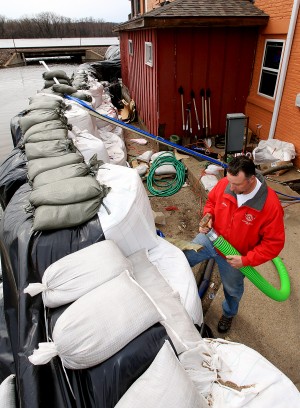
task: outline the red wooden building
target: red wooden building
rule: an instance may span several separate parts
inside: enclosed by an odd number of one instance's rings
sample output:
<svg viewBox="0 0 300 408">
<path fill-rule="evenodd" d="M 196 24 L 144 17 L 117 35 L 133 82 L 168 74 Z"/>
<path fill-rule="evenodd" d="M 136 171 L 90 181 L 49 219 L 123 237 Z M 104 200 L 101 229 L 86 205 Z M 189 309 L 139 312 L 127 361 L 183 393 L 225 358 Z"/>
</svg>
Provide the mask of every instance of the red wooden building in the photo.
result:
<svg viewBox="0 0 300 408">
<path fill-rule="evenodd" d="M 224 134 L 227 113 L 244 112 L 250 85 L 259 28 L 267 23 L 269 17 L 247 0 L 175 0 L 118 26 L 120 38 L 122 73 L 122 78 L 136 104 L 137 110 L 140 118 L 150 132 L 168 138 L 171 134 L 183 135 L 182 106 L 179 88 L 183 88 L 184 111 L 185 123 L 187 118 L 187 105 L 191 101 L 191 91 L 194 91 L 197 110 L 202 129 L 202 99 L 200 95 L 201 89 L 210 90 L 211 120 L 211 135 Z M 193 102 L 191 106 L 193 135 L 197 129 Z"/>
</svg>

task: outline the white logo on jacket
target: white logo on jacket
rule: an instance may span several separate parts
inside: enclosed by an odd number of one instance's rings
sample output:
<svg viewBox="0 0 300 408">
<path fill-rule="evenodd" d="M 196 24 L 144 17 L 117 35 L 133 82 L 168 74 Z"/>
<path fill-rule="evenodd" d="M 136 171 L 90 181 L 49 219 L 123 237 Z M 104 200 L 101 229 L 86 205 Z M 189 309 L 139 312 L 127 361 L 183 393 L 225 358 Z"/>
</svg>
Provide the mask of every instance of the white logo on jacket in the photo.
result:
<svg viewBox="0 0 300 408">
<path fill-rule="evenodd" d="M 245 215 L 245 219 L 243 220 L 242 221 L 248 225 L 252 225 L 252 221 L 253 222 L 255 218 L 252 214 L 246 213 Z"/>
</svg>

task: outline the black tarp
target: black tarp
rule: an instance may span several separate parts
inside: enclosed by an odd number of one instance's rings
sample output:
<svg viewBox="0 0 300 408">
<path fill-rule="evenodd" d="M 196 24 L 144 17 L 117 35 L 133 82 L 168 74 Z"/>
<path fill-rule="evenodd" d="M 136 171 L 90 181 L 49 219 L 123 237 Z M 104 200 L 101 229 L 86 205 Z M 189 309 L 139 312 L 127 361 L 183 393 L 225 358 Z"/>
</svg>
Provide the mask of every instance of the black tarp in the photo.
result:
<svg viewBox="0 0 300 408">
<path fill-rule="evenodd" d="M 12 375 L 15 371 L 14 363 L 12 353 L 10 341 L 6 325 L 4 310 L 3 286 L 1 268 L 0 270 L 0 385 L 11 373 Z"/>
<path fill-rule="evenodd" d="M 78 227 L 54 231 L 32 232 L 32 214 L 25 211 L 29 203 L 30 186 L 26 183 L 18 189 L 11 199 L 3 215 L 0 226 L 0 235 L 5 315 L 15 364 L 18 399 L 21 407 L 39 408 L 44 407 L 66 408 L 75 406 L 64 376 L 60 374 L 60 365 L 58 359 L 54 359 L 51 363 L 43 366 L 33 366 L 28 359 L 34 349 L 38 347 L 38 343 L 46 341 L 44 318 L 44 310 L 41 296 L 32 297 L 23 293 L 24 289 L 29 283 L 40 282 L 46 268 L 55 261 L 71 253 L 105 239 L 98 216 Z"/>
<path fill-rule="evenodd" d="M 172 343 L 165 329 L 161 324 L 157 323 L 138 336 L 118 352 L 102 363 L 92 367 L 82 370 L 73 370 L 67 369 L 66 372 L 73 392 L 75 397 L 75 404 L 76 408 L 113 408 L 122 396 L 129 388 L 149 367 L 166 340 Z M 58 308 L 49 310 L 48 317 L 50 337 L 57 319 L 69 305 Z M 59 374 L 63 377 L 62 370 Z"/>
<path fill-rule="evenodd" d="M 117 82 L 120 77 L 121 79 L 121 62 L 120 58 L 115 60 L 107 60 L 81 64 L 77 70 L 84 70 L 88 72 L 88 73 L 99 81 L 106 81 L 110 83 Z"/>
<path fill-rule="evenodd" d="M 14 147 L 16 147 L 23 137 L 23 134 L 19 124 L 19 119 L 25 115 L 26 111 L 27 110 L 23 110 L 17 115 L 12 118 L 10 122 L 10 127 L 13 144 Z"/>
<path fill-rule="evenodd" d="M 15 147 L 6 158 L 0 165 L 0 203 L 3 209 L 5 209 L 8 203 L 14 194 L 23 184 L 27 182 L 27 162 L 25 154 L 22 150 L 17 147 Z"/>
</svg>

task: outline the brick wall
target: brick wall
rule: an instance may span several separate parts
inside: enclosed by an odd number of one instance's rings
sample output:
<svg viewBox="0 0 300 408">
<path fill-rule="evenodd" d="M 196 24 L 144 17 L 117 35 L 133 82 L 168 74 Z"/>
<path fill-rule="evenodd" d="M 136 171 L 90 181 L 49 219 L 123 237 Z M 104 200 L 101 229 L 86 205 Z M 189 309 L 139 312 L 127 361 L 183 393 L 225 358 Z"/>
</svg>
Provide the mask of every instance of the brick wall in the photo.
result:
<svg viewBox="0 0 300 408">
<path fill-rule="evenodd" d="M 249 122 L 251 130 L 255 132 L 258 124 L 262 126 L 260 132 L 260 138 L 264 140 L 268 138 L 274 105 L 274 100 L 258 95 L 258 88 L 265 41 L 267 39 L 277 39 L 286 40 L 290 19 L 293 2 L 292 0 L 288 0 L 284 2 L 280 0 L 256 0 L 255 5 L 267 13 L 270 17 L 267 27 L 262 30 L 259 38 L 254 67 L 252 81 L 246 107 L 246 112 L 249 117 Z M 300 167 L 300 109 L 295 106 L 296 93 L 300 93 L 299 71 L 300 61 L 300 18 L 298 18 L 286 78 L 277 124 L 274 136 L 277 139 L 295 144 L 296 152 L 299 155 L 294 162 L 295 166 Z"/>
</svg>

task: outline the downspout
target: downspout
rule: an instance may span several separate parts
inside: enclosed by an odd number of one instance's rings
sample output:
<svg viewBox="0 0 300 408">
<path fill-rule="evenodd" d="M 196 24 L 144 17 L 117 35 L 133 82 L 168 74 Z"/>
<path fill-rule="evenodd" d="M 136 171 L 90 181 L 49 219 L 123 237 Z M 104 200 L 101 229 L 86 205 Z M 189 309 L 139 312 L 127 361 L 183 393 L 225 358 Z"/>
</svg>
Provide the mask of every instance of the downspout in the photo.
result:
<svg viewBox="0 0 300 408">
<path fill-rule="evenodd" d="M 273 139 L 274 137 L 276 127 L 277 123 L 280 106 L 283 92 L 288 65 L 290 54 L 294 36 L 295 28 L 297 20 L 298 12 L 299 10 L 300 0 L 294 0 L 288 32 L 287 37 L 284 54 L 281 70 L 277 92 L 274 107 L 270 128 L 268 139 Z"/>
</svg>

